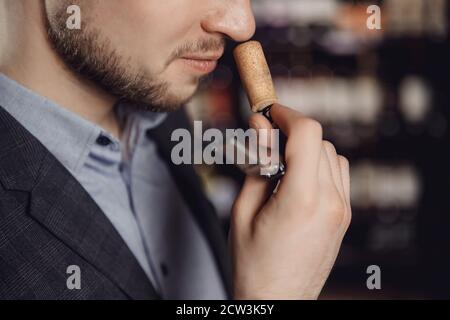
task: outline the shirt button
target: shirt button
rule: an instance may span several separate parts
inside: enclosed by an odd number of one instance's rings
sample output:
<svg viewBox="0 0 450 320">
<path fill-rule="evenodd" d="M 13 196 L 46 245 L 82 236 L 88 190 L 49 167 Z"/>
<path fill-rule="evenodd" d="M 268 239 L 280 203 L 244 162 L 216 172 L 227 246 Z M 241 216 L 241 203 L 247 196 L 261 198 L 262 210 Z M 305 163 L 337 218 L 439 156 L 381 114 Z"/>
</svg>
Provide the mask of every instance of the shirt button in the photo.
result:
<svg viewBox="0 0 450 320">
<path fill-rule="evenodd" d="M 98 142 L 96 143 L 102 146 L 107 146 L 111 144 L 113 142 L 107 137 L 102 135 L 98 137 L 96 142 Z"/>
</svg>

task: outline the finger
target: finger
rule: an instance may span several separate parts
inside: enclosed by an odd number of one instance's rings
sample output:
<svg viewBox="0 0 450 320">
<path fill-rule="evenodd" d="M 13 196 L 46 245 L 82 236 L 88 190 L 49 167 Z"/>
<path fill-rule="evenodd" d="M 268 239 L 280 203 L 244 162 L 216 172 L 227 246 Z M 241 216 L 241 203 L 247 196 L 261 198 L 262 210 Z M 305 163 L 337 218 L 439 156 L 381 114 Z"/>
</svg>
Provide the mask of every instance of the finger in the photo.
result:
<svg viewBox="0 0 450 320">
<path fill-rule="evenodd" d="M 264 206 L 271 195 L 274 186 L 272 182 L 259 176 L 247 176 L 243 186 L 238 196 L 235 201 L 233 208 L 233 223 L 234 227 L 240 230 L 249 230 L 254 219 Z"/>
<path fill-rule="evenodd" d="M 337 192 L 330 163 L 328 158 L 327 151 L 325 147 L 325 143 L 324 142 L 322 147 L 320 160 L 319 169 L 318 179 L 320 191 L 319 192 L 328 194 L 326 195 L 334 194 Z"/>
<path fill-rule="evenodd" d="M 256 129 L 271 129 L 273 128 L 272 125 L 268 119 L 262 115 L 257 113 L 253 114 L 252 114 L 249 119 L 249 124 L 251 128 Z"/>
<path fill-rule="evenodd" d="M 341 156 L 338 157 L 339 162 L 342 179 L 345 197 L 345 199 L 347 207 L 347 214 L 349 215 L 349 219 L 351 219 L 352 210 L 351 209 L 351 184 L 350 177 L 349 162 L 345 157 Z"/>
<path fill-rule="evenodd" d="M 328 160 L 331 170 L 331 174 L 336 188 L 341 198 L 343 203 L 346 203 L 346 197 L 342 180 L 341 173 L 340 163 L 339 162 L 337 153 L 335 147 L 329 142 L 324 140 L 323 145 L 324 149 L 325 149 Z"/>
<path fill-rule="evenodd" d="M 322 127 L 318 122 L 304 116 L 300 113 L 281 105 L 275 104 L 271 110 L 271 116 L 274 121 L 287 137 L 287 141 L 285 153 L 285 159 L 287 167 L 287 171 L 280 186 L 279 192 L 283 192 L 283 188 L 288 192 L 299 191 L 309 188 L 317 182 L 317 178 L 322 146 Z"/>
<path fill-rule="evenodd" d="M 336 150 L 332 144 L 327 141 L 323 141 L 323 148 L 325 155 L 326 153 L 327 160 L 330 170 L 329 172 L 332 178 L 328 182 L 333 184 L 333 190 L 328 189 L 328 192 L 322 190 L 323 194 L 327 194 L 327 196 L 330 201 L 334 201 L 336 205 L 340 204 L 339 206 L 333 208 L 341 208 L 340 213 L 337 217 L 337 221 L 339 222 L 341 232 L 343 237 L 347 229 L 351 219 L 351 214 L 350 209 L 349 198 L 346 193 L 342 176 L 345 175 L 341 167 L 341 158 L 347 160 L 342 157 L 337 155 Z M 346 163 L 342 163 L 344 165 Z"/>
<path fill-rule="evenodd" d="M 249 118 L 249 123 L 250 127 L 256 130 L 257 130 L 258 140 L 258 144 L 261 146 L 265 147 L 269 147 L 271 146 L 273 126 L 267 118 L 260 114 L 254 114 Z"/>
<path fill-rule="evenodd" d="M 274 187 L 272 182 L 260 176 L 253 176 L 249 175 L 246 178 L 242 188 L 233 206 L 233 220 L 237 228 L 248 228 L 251 224 L 254 218 L 264 205 L 270 196 Z M 268 129 L 266 130 L 272 129 L 271 123 L 263 116 L 259 114 L 253 114 L 249 120 L 249 126 L 253 129 L 257 130 Z"/>
</svg>

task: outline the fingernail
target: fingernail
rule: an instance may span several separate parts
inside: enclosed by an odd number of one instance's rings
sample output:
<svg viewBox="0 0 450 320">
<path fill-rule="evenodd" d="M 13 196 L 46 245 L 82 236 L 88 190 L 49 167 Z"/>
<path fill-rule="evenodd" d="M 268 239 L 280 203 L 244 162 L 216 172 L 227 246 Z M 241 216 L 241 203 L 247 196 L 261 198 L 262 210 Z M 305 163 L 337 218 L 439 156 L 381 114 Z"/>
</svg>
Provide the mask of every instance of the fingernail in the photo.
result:
<svg viewBox="0 0 450 320">
<path fill-rule="evenodd" d="M 258 122 L 254 121 L 255 120 L 250 120 L 249 124 L 251 128 L 258 130 L 262 128 L 261 127 Z"/>
</svg>

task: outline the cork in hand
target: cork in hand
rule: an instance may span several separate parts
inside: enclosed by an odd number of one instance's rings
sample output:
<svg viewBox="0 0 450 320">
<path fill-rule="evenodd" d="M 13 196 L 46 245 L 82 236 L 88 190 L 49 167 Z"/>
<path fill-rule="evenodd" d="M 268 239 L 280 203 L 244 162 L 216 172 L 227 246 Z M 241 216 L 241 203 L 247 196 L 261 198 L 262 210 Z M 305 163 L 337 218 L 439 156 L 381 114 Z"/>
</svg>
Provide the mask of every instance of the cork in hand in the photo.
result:
<svg viewBox="0 0 450 320">
<path fill-rule="evenodd" d="M 248 97 L 251 108 L 253 112 L 262 112 L 263 110 L 277 102 L 277 98 L 269 68 L 261 44 L 256 41 L 249 41 L 236 47 L 234 51 L 234 56 L 243 85 Z"/>
</svg>

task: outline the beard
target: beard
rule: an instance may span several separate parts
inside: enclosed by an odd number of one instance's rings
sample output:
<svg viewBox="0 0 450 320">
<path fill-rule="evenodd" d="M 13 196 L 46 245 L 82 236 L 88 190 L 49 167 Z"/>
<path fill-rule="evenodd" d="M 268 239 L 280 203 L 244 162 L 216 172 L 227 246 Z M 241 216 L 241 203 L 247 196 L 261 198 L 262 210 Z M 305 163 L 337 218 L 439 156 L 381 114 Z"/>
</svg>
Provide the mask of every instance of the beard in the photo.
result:
<svg viewBox="0 0 450 320">
<path fill-rule="evenodd" d="M 76 75 L 82 79 L 87 80 L 106 92 L 138 109 L 159 112 L 175 111 L 188 102 L 194 94 L 189 97 L 181 98 L 170 91 L 170 84 L 145 71 L 138 71 L 129 63 L 133 59 L 121 56 L 106 37 L 102 37 L 100 30 L 93 28 L 88 18 L 83 17 L 83 28 L 78 30 L 71 30 L 65 27 L 67 17 L 65 0 L 62 4 L 52 16 L 46 15 L 48 39 L 55 50 L 69 69 Z M 187 52 L 195 52 L 221 48 L 225 47 L 225 40 L 204 40 L 199 42 L 185 44 L 177 49 L 166 63 L 166 67 L 173 61 Z"/>
</svg>

